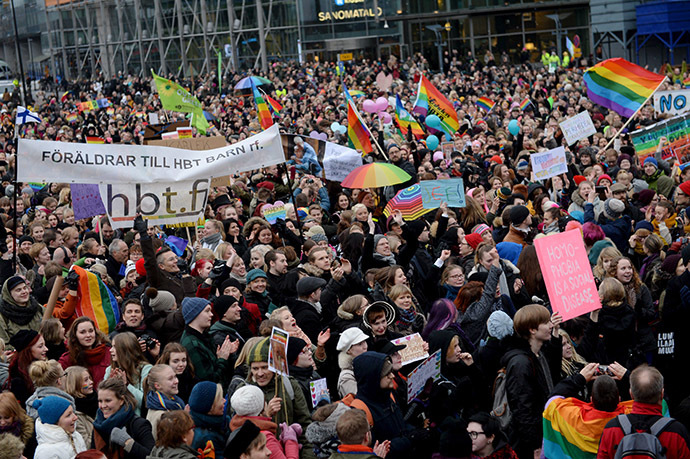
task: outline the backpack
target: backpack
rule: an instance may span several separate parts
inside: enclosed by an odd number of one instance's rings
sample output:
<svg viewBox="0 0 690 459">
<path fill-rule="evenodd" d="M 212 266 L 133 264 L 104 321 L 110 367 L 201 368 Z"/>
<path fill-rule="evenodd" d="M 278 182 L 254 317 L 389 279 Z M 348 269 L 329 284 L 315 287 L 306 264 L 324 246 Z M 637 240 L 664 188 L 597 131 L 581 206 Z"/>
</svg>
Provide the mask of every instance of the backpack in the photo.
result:
<svg viewBox="0 0 690 459">
<path fill-rule="evenodd" d="M 635 432 L 630 421 L 626 415 L 618 415 L 617 418 L 623 432 L 624 436 L 616 447 L 615 459 L 624 458 L 643 458 L 666 459 L 666 449 L 661 443 L 658 437 L 674 419 L 667 417 L 663 417 L 656 421 L 651 427 L 649 432 Z"/>
<path fill-rule="evenodd" d="M 492 396 L 493 402 L 491 415 L 497 418 L 503 430 L 507 429 L 510 423 L 512 416 L 508 402 L 506 383 L 506 368 L 504 367 L 499 370 L 493 384 L 492 391 Z"/>
<path fill-rule="evenodd" d="M 348 394 L 337 403 L 342 403 L 351 408 L 355 409 L 359 409 L 365 412 L 366 417 L 370 427 L 373 427 L 374 423 L 373 417 L 371 412 L 368 406 L 364 402 L 360 400 L 355 398 L 355 394 Z"/>
</svg>

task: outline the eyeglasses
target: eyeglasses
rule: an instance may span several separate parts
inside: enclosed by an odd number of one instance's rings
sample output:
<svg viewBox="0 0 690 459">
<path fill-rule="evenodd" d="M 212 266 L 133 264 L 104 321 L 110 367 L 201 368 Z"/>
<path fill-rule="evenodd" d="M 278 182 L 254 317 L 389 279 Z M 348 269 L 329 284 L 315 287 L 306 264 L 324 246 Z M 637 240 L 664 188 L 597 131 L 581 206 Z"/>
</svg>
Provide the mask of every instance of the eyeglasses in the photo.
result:
<svg viewBox="0 0 690 459">
<path fill-rule="evenodd" d="M 464 278 L 465 277 L 464 274 L 453 274 L 455 275 L 450 275 L 449 278 L 454 279 Z"/>
<path fill-rule="evenodd" d="M 484 432 L 468 431 L 468 435 L 470 436 L 472 440 L 476 440 L 477 439 L 479 435 L 485 435 L 485 433 Z"/>
</svg>

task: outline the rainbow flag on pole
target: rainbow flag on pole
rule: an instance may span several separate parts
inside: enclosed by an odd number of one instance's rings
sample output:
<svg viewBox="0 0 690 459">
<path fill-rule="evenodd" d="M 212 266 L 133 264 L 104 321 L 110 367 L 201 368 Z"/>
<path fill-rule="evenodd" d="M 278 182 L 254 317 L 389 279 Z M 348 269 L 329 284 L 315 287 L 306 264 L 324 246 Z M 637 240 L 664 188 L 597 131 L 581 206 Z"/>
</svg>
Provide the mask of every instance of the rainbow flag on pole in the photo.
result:
<svg viewBox="0 0 690 459">
<path fill-rule="evenodd" d="M 524 111 L 527 107 L 531 105 L 531 102 L 529 98 L 527 97 L 521 102 L 519 106 L 520 110 Z"/>
<path fill-rule="evenodd" d="M 273 125 L 272 117 L 268 107 L 263 97 L 259 91 L 256 87 L 254 83 L 250 78 L 251 85 L 253 94 L 257 107 L 258 111 L 258 115 L 260 123 L 263 129 L 267 129 Z"/>
<path fill-rule="evenodd" d="M 407 136 L 408 130 L 412 128 L 412 134 L 418 139 L 424 136 L 424 132 L 422 128 L 419 124 L 404 107 L 400 99 L 399 95 L 396 95 L 396 120 L 403 135 Z"/>
<path fill-rule="evenodd" d="M 432 114 L 439 117 L 443 131 L 450 135 L 458 131 L 459 127 L 459 123 L 458 116 L 451 102 L 423 75 L 421 75 L 417 96 L 417 98 L 414 104 L 413 112 L 422 114 L 425 117 Z"/>
<path fill-rule="evenodd" d="M 571 58 L 573 58 L 575 53 L 575 48 L 573 43 L 567 36 L 565 37 L 566 43 L 566 47 L 569 53 Z"/>
<path fill-rule="evenodd" d="M 264 95 L 269 107 L 276 116 L 283 108 L 283 106 L 277 101 L 269 96 L 269 95 L 262 91 Z"/>
<path fill-rule="evenodd" d="M 105 144 L 105 140 L 101 137 L 95 136 L 87 136 L 86 139 L 86 143 L 89 144 Z"/>
<path fill-rule="evenodd" d="M 690 77 L 684 79 L 682 83 L 685 88 L 690 88 Z"/>
<path fill-rule="evenodd" d="M 120 314 L 117 302 L 113 294 L 106 286 L 99 276 L 75 265 L 71 267 L 79 276 L 79 285 L 78 292 L 79 302 L 76 308 L 76 312 L 78 316 L 86 315 L 96 322 L 96 327 L 107 335 L 114 330 L 120 318 Z"/>
<path fill-rule="evenodd" d="M 371 154 L 373 150 L 368 132 L 360 119 L 357 115 L 356 110 L 352 101 L 348 101 L 348 124 L 347 133 L 349 146 L 366 154 Z"/>
<path fill-rule="evenodd" d="M 490 99 L 486 97 L 480 97 L 475 103 L 479 108 L 483 109 L 486 113 L 490 112 L 495 105 L 495 102 Z"/>
<path fill-rule="evenodd" d="M 598 104 L 615 111 L 620 115 L 630 119 L 646 102 L 663 82 L 666 77 L 648 71 L 621 58 L 613 58 L 604 61 L 588 69 L 585 74 L 584 79 L 589 99 Z"/>
</svg>

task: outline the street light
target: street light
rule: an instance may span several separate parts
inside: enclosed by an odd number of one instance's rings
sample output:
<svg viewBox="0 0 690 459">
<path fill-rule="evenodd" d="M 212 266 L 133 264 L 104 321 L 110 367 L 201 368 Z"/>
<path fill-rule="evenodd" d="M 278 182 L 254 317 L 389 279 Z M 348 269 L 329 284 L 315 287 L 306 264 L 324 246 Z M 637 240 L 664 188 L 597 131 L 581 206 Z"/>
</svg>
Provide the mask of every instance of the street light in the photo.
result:
<svg viewBox="0 0 690 459">
<path fill-rule="evenodd" d="M 561 19 L 565 19 L 573 13 L 563 13 L 561 14 L 544 15 L 548 18 L 554 21 L 556 26 L 556 30 L 555 35 L 556 35 L 557 53 L 558 57 L 562 56 L 561 33 L 562 33 L 561 24 Z"/>
<path fill-rule="evenodd" d="M 442 40 L 441 31 L 445 30 L 443 26 L 436 24 L 425 26 L 426 29 L 434 32 L 437 41 L 433 44 L 437 47 L 439 64 L 441 73 L 444 73 L 442 54 L 442 48 L 444 44 Z"/>
</svg>

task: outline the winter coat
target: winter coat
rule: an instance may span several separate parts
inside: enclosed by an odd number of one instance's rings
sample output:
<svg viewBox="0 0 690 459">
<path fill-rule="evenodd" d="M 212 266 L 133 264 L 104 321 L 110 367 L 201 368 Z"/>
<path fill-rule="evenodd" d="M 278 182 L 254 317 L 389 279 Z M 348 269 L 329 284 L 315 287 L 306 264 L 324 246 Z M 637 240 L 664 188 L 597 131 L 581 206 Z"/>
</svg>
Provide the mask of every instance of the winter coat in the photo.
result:
<svg viewBox="0 0 690 459">
<path fill-rule="evenodd" d="M 181 307 L 173 311 L 169 312 L 162 311 L 154 313 L 145 319 L 147 326 L 156 333 L 161 344 L 161 349 L 163 349 L 167 343 L 174 342 L 179 342 L 184 331 L 185 325 Z"/>
<path fill-rule="evenodd" d="M 357 381 L 356 381 L 353 369 L 353 357 L 343 351 L 338 354 L 338 364 L 341 369 L 337 383 L 338 393 L 340 398 L 344 398 L 347 394 L 357 394 Z"/>
<path fill-rule="evenodd" d="M 104 453 L 108 459 L 145 459 L 150 453 L 155 445 L 151 429 L 151 424 L 145 419 L 135 415 L 124 425 L 119 427 L 125 428 L 134 441 L 134 444 L 129 452 L 125 451 L 123 447 L 110 443 L 110 433 L 100 432 L 98 428 L 94 428 L 93 437 L 91 447 Z"/>
<path fill-rule="evenodd" d="M 627 253 L 629 248 L 629 240 L 631 232 L 631 221 L 629 216 L 624 215 L 615 220 L 606 219 L 603 223 L 600 219 L 598 225 L 599 224 L 607 237 L 611 239 L 621 253 Z M 594 208 L 591 203 L 585 203 L 584 221 L 596 223 Z"/>
<path fill-rule="evenodd" d="M 458 311 L 458 322 L 474 346 L 478 347 L 480 341 L 488 337 L 487 321 L 490 315 L 495 311 L 502 310 L 502 301 L 500 297 L 496 298 L 496 289 L 503 270 L 492 265 L 480 299 L 470 304 L 464 312 Z M 509 310 L 504 312 L 510 314 Z"/>
<path fill-rule="evenodd" d="M 235 328 L 233 324 L 220 320 L 219 320 L 210 327 L 209 332 L 212 338 L 213 343 L 217 346 L 222 345 L 226 337 L 229 336 L 231 343 L 239 339 L 240 348 L 245 344 L 245 340 Z"/>
<path fill-rule="evenodd" d="M 87 450 L 87 448 L 81 435 L 76 431 L 69 435 L 62 427 L 51 424 L 44 424 L 38 419 L 35 426 L 38 445 L 36 449 L 34 457 L 44 459 L 72 459 L 79 453 Z"/>
<path fill-rule="evenodd" d="M 626 302 L 618 306 L 614 307 L 604 304 L 599 312 L 598 325 L 599 331 L 604 343 L 608 359 L 600 364 L 609 364 L 615 361 L 627 366 L 630 353 L 635 344 L 635 314 L 633 310 Z"/>
<path fill-rule="evenodd" d="M 588 202 L 580 195 L 578 190 L 576 190 L 571 194 L 572 202 L 568 208 L 568 213 L 570 214 L 574 211 L 579 211 L 584 213 L 585 209 L 585 204 Z M 602 212 L 604 207 L 604 203 L 596 196 L 593 203 L 594 207 L 594 217 L 596 221 Z"/>
<path fill-rule="evenodd" d="M 229 434 L 228 424 L 229 420 L 227 416 L 223 415 L 213 416 L 190 411 L 189 413 L 193 420 L 195 425 L 193 442 L 191 446 L 194 450 L 200 448 L 204 449 L 210 440 L 214 447 L 217 459 L 223 459 L 224 447 Z"/>
<path fill-rule="evenodd" d="M 231 368 L 228 364 L 228 360 L 218 358 L 216 354 L 216 348 L 212 341 L 211 337 L 206 333 L 202 334 L 188 326 L 187 326 L 182 336 L 180 343 L 187 349 L 190 360 L 194 367 L 196 376 L 199 380 L 220 383 L 227 388 L 227 382 L 232 376 Z M 227 374 L 229 370 L 230 374 Z"/>
<path fill-rule="evenodd" d="M 95 388 L 104 378 L 106 370 L 110 365 L 111 361 L 110 347 L 106 345 L 103 349 L 102 354 L 93 352 L 85 357 L 85 366 L 89 372 L 93 380 Z M 71 359 L 69 350 L 63 354 L 59 361 L 59 362 L 64 370 L 71 366 L 81 365 Z"/>
<path fill-rule="evenodd" d="M 147 459 L 197 459 L 198 456 L 196 451 L 186 444 L 183 444 L 177 447 L 154 447 Z"/>
<path fill-rule="evenodd" d="M 313 342 L 317 342 L 318 336 L 325 324 L 322 321 L 322 317 L 321 315 L 314 305 L 309 302 L 300 299 L 288 301 L 288 306 L 297 324 L 309 338 Z"/>
<path fill-rule="evenodd" d="M 340 443 L 337 436 L 336 425 L 338 420 L 341 415 L 350 409 L 345 403 L 337 403 L 335 409 L 326 417 L 322 416 L 323 413 L 318 410 L 312 416 L 313 422 L 307 427 L 305 435 L 308 441 L 314 445 L 314 450 L 318 458 L 328 458 L 335 450 Z"/>
<path fill-rule="evenodd" d="M 7 350 L 13 350 L 13 347 L 9 344 L 11 338 L 21 330 L 30 330 L 39 331 L 41 324 L 44 310 L 32 296 L 30 297 L 31 307 L 36 307 L 36 311 L 30 321 L 26 325 L 21 325 L 5 314 L 0 313 L 0 338 L 4 340 Z M 6 297 L 10 295 L 8 291 L 6 295 L 5 293 L 7 289 L 4 285 L 2 289 L 3 293 L 2 298 L 0 298 L 0 303 L 3 303 L 7 302 Z"/>
<path fill-rule="evenodd" d="M 195 296 L 196 290 L 196 285 L 193 278 L 189 276 L 183 276 L 178 273 L 174 274 L 160 269 L 156 260 L 156 256 L 153 247 L 151 238 L 145 235 L 140 238 L 143 257 L 145 260 L 145 268 L 147 275 L 147 279 L 149 286 L 156 288 L 158 290 L 164 290 L 170 292 L 175 298 L 177 304 L 181 306 L 182 300 L 186 297 L 191 297 Z"/>
</svg>

